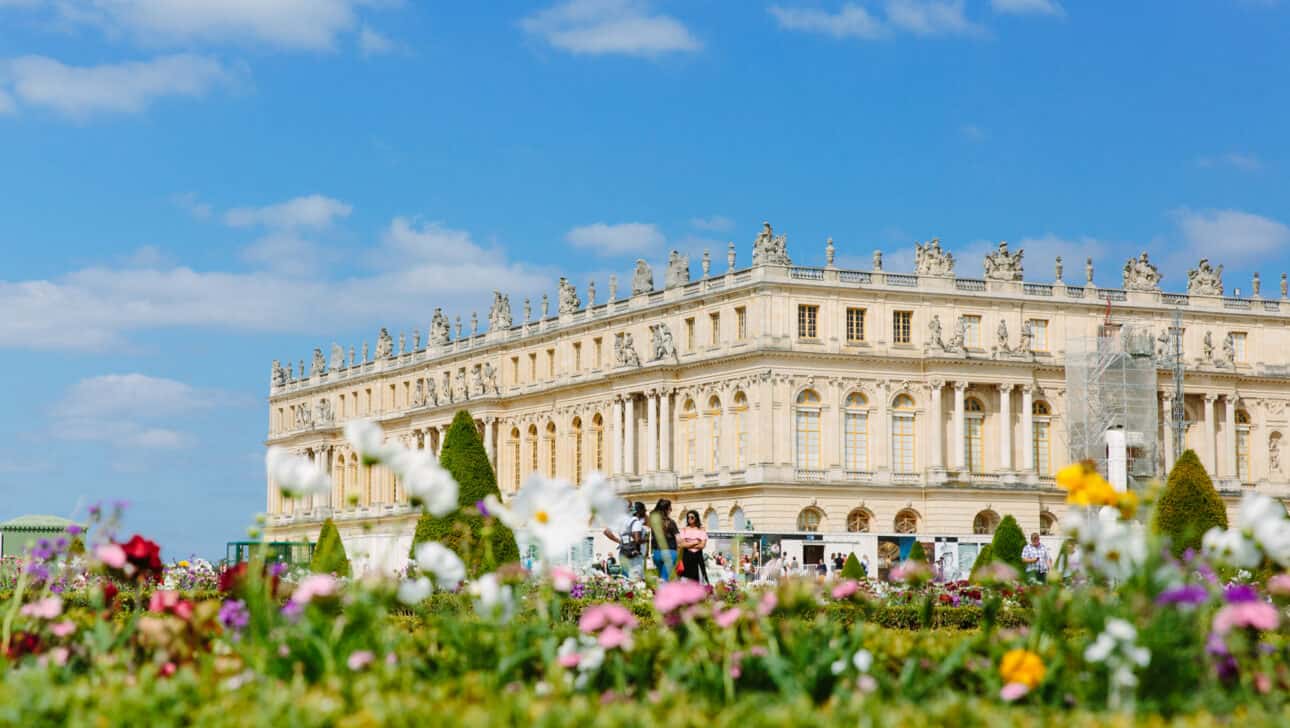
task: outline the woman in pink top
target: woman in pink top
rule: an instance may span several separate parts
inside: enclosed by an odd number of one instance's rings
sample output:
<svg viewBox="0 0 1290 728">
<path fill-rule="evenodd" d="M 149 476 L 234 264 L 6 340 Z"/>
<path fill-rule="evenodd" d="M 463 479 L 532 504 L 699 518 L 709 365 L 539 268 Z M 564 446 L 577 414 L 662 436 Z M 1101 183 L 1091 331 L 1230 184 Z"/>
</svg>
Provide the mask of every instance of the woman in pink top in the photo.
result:
<svg viewBox="0 0 1290 728">
<path fill-rule="evenodd" d="M 706 531 L 703 527 L 699 514 L 694 510 L 690 510 L 685 514 L 684 524 L 678 535 L 678 545 L 681 551 L 681 560 L 683 567 L 680 574 L 681 578 L 706 582 L 706 566 L 704 562 L 703 552 L 708 540 Z"/>
</svg>

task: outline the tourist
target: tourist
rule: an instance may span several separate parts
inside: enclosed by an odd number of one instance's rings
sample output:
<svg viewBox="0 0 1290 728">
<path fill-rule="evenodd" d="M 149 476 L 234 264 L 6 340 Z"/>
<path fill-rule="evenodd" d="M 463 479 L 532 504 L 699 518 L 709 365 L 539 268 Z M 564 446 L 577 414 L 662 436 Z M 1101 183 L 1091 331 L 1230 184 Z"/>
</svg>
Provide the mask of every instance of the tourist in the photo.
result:
<svg viewBox="0 0 1290 728">
<path fill-rule="evenodd" d="M 1032 532 L 1029 544 L 1024 547 L 1021 554 L 1022 560 L 1025 565 L 1026 575 L 1037 583 L 1046 583 L 1051 560 L 1046 548 L 1040 541 L 1040 535 L 1036 532 Z"/>
<path fill-rule="evenodd" d="M 797 556 L 792 556 L 789 566 L 789 573 L 794 576 L 799 575 L 800 571 L 800 567 Z"/>
<path fill-rule="evenodd" d="M 706 567 L 703 556 L 703 550 L 707 543 L 708 537 L 697 511 L 691 510 L 686 512 L 684 520 L 686 524 L 680 530 L 679 535 L 681 554 L 680 574 L 682 578 L 707 583 Z"/>
<path fill-rule="evenodd" d="M 675 521 L 670 516 L 672 505 L 670 499 L 660 498 L 649 517 L 650 534 L 653 539 L 652 559 L 661 579 L 666 582 L 674 579 L 677 560 L 677 537 L 679 529 Z"/>
<path fill-rule="evenodd" d="M 634 580 L 642 579 L 644 574 L 644 553 L 646 538 L 646 513 L 644 503 L 627 501 L 627 515 L 620 521 L 617 532 L 609 528 L 604 529 L 604 535 L 612 541 L 618 544 L 619 555 L 627 577 Z"/>
</svg>

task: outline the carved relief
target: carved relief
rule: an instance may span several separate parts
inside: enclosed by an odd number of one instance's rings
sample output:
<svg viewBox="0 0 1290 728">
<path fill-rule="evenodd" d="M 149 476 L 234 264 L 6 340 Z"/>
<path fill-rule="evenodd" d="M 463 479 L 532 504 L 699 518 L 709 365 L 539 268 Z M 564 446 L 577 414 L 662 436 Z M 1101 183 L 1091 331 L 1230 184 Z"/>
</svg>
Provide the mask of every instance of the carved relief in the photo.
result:
<svg viewBox="0 0 1290 728">
<path fill-rule="evenodd" d="M 668 326 L 664 323 L 658 323 L 651 326 L 652 343 L 653 353 L 652 361 L 657 361 L 666 358 L 677 360 L 677 355 L 672 335 Z"/>
<path fill-rule="evenodd" d="M 632 335 L 628 332 L 617 336 L 614 343 L 616 366 L 640 366 L 640 361 L 639 356 L 634 347 L 634 343 Z"/>
<path fill-rule="evenodd" d="M 1025 250 L 1019 250 L 1014 253 L 1008 252 L 1007 242 L 1000 242 L 997 251 L 986 255 L 984 259 L 984 274 L 986 279 L 1005 281 L 1021 281 L 1023 277 L 1023 269 L 1022 260 Z M 1057 274 L 1060 281 L 1060 257 L 1057 264 Z"/>
<path fill-rule="evenodd" d="M 1219 264 L 1217 268 L 1212 267 L 1207 258 L 1202 258 L 1196 267 L 1188 272 L 1188 279 L 1187 294 L 1192 295 L 1200 295 L 1219 296 L 1223 295 L 1224 290 L 1222 282 L 1222 274 L 1223 266 Z"/>
<path fill-rule="evenodd" d="M 317 421 L 320 423 L 329 424 L 334 421 L 334 412 L 330 400 L 326 399 L 321 399 L 317 406 Z"/>
<path fill-rule="evenodd" d="M 942 339 L 942 327 L 938 314 L 934 314 L 929 321 L 928 328 L 929 329 L 927 347 L 928 349 L 945 350 L 945 345 Z"/>
<path fill-rule="evenodd" d="M 954 269 L 954 258 L 952 254 L 941 249 L 939 239 L 934 239 L 925 244 L 916 243 L 915 260 L 915 272 L 920 275 L 943 276 L 953 275 Z"/>
</svg>

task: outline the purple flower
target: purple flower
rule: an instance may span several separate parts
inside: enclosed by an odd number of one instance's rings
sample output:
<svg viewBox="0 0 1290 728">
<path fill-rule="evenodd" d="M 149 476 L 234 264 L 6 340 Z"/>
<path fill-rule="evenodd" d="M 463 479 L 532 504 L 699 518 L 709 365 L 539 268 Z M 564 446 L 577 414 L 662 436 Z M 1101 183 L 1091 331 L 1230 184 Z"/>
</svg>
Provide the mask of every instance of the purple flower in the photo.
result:
<svg viewBox="0 0 1290 728">
<path fill-rule="evenodd" d="M 278 577 L 282 574 L 287 571 L 287 564 L 284 562 L 275 562 L 269 566 L 269 573 L 270 577 Z"/>
<path fill-rule="evenodd" d="M 66 531 L 69 535 L 74 536 L 78 535 L 83 533 L 83 529 L 77 525 L 74 524 L 67 526 Z"/>
<path fill-rule="evenodd" d="M 305 606 L 303 603 L 292 601 L 288 601 L 282 608 L 281 612 L 284 616 L 293 621 L 299 617 L 303 613 Z"/>
<path fill-rule="evenodd" d="M 488 509 L 484 500 L 480 500 L 476 502 L 475 506 L 481 516 L 485 517 L 489 517 L 491 515 Z"/>
<path fill-rule="evenodd" d="M 1230 604 L 1258 601 L 1259 597 L 1256 589 L 1252 586 L 1244 584 L 1232 584 L 1227 587 L 1224 592 L 1224 598 Z"/>
<path fill-rule="evenodd" d="M 225 627 L 235 631 L 242 631 L 249 623 L 249 614 L 244 601 L 231 599 L 224 602 L 219 612 L 218 619 Z"/>
<path fill-rule="evenodd" d="M 1203 586 L 1191 584 L 1166 589 L 1155 600 L 1156 605 L 1195 605 L 1203 603 L 1208 599 L 1208 592 Z"/>
</svg>

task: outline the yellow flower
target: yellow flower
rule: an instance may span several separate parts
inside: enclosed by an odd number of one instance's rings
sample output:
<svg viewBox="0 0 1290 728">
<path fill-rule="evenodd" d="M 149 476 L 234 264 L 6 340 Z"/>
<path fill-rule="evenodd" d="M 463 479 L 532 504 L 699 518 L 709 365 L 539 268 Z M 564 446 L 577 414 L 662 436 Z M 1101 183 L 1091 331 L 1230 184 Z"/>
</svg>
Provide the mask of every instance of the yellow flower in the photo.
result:
<svg viewBox="0 0 1290 728">
<path fill-rule="evenodd" d="M 1085 461 L 1066 466 L 1056 473 L 1055 477 L 1058 487 L 1068 492 L 1067 503 L 1080 506 L 1116 506 L 1128 517 L 1136 509 L 1137 497 L 1131 493 L 1120 493 L 1098 473 L 1091 462 Z"/>
<path fill-rule="evenodd" d="M 1012 649 L 1003 656 L 999 669 L 1000 674 L 1006 683 L 1020 683 L 1033 690 L 1042 681 L 1046 673 L 1046 669 L 1041 659 L 1036 653 L 1023 649 Z"/>
<path fill-rule="evenodd" d="M 182 568 L 188 568 L 190 565 L 188 561 L 186 560 L 181 560 L 177 562 L 177 566 L 181 567 Z"/>
</svg>

